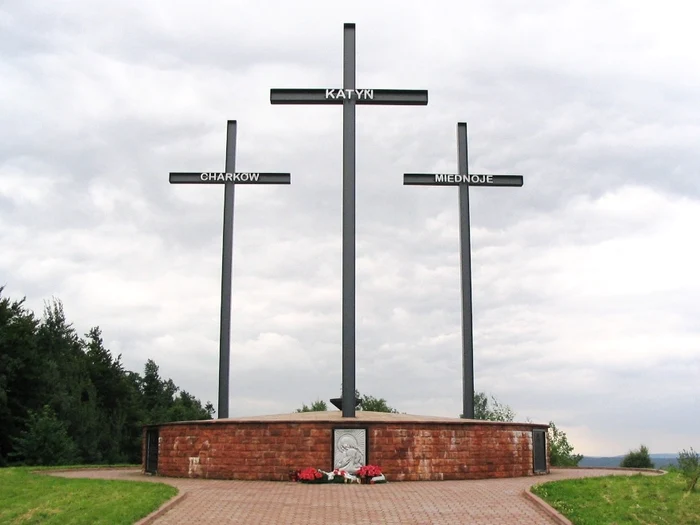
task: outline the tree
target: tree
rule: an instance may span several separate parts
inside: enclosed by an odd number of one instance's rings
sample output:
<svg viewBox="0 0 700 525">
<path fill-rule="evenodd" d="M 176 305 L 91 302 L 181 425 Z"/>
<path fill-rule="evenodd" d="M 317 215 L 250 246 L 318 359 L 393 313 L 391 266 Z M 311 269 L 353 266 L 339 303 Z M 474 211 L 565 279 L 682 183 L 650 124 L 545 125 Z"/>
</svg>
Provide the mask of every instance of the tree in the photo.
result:
<svg viewBox="0 0 700 525">
<path fill-rule="evenodd" d="M 187 421 L 211 419 L 214 412 L 214 406 L 209 402 L 203 407 L 200 401 L 186 391 L 181 391 L 170 378 L 166 380 L 160 377 L 158 365 L 150 358 L 145 365 L 144 376 L 140 381 L 140 389 L 144 406 L 147 410 L 145 423 L 160 423 L 174 421 Z M 179 390 L 179 396 L 175 397 Z"/>
<path fill-rule="evenodd" d="M 45 395 L 44 402 L 54 410 L 58 419 L 64 423 L 69 435 L 76 444 L 78 451 L 78 458 L 81 462 L 92 463 L 103 461 L 99 445 L 100 425 L 96 391 L 90 377 L 89 364 L 83 349 L 83 344 L 72 325 L 66 318 L 62 302 L 56 298 L 46 302 L 43 317 L 38 329 L 36 338 L 38 349 L 42 355 L 49 383 L 51 388 Z"/>
<path fill-rule="evenodd" d="M 302 405 L 302 408 L 296 410 L 297 413 L 310 412 L 326 411 L 328 410 L 326 402 L 322 400 L 315 400 L 309 407 L 305 404 Z"/>
<path fill-rule="evenodd" d="M 190 394 L 179 389 L 170 379 L 164 380 L 158 375 L 158 367 L 151 359 L 146 363 L 145 376 L 124 369 L 120 355 L 115 359 L 104 345 L 99 327 L 93 328 L 81 339 L 66 318 L 62 303 L 56 298 L 45 303 L 43 318 L 39 320 L 24 305 L 24 300 L 14 301 L 2 296 L 3 289 L 0 285 L 0 466 L 4 466 L 9 460 L 51 464 L 71 462 L 91 463 L 138 462 L 141 455 L 142 424 L 179 420 L 210 419 L 215 411 L 210 402 L 204 406 Z"/>
<path fill-rule="evenodd" d="M 210 402 L 203 408 L 200 401 L 190 394 L 183 390 L 167 411 L 166 416 L 166 421 L 184 421 L 205 420 L 212 419 L 214 408 Z"/>
<path fill-rule="evenodd" d="M 369 395 L 361 395 L 359 391 L 356 390 L 356 398 L 360 400 L 357 410 L 364 411 L 368 411 L 392 413 L 398 413 L 398 411 L 388 405 L 387 401 L 383 398 L 379 398 Z M 327 411 L 328 409 L 326 402 L 318 399 L 309 406 L 303 403 L 302 408 L 296 409 L 296 413 L 319 411 Z"/>
<path fill-rule="evenodd" d="M 178 388 L 171 379 L 165 380 L 160 377 L 158 365 L 153 360 L 149 359 L 146 363 L 144 369 L 144 374 L 141 384 L 142 401 L 147 412 L 147 423 L 162 423 L 168 421 L 168 410 L 174 402 L 174 397 L 178 390 Z"/>
<path fill-rule="evenodd" d="M 483 392 L 475 392 L 474 399 L 474 418 L 484 420 L 507 422 L 512 422 L 515 417 L 515 413 L 510 406 L 499 403 L 493 395 L 491 396 L 491 405 L 489 405 L 489 401 L 487 395 Z"/>
<path fill-rule="evenodd" d="M 360 395 L 359 391 L 356 391 L 356 397 L 360 399 L 360 404 L 358 409 L 362 411 L 384 412 L 389 413 L 397 413 L 399 411 L 389 406 L 387 402 L 384 398 L 375 398 L 374 396 L 366 395 Z"/>
<path fill-rule="evenodd" d="M 555 466 L 578 466 L 578 463 L 583 459 L 583 455 L 573 453 L 574 447 L 569 443 L 565 432 L 557 428 L 554 422 L 550 421 L 549 426 L 550 465 Z"/>
<path fill-rule="evenodd" d="M 101 329 L 93 326 L 81 341 L 89 376 L 94 388 L 94 397 L 97 409 L 98 428 L 95 435 L 97 451 L 96 457 L 92 461 L 108 463 L 138 462 L 141 453 L 142 425 L 148 421 L 140 390 L 141 383 L 139 374 L 125 370 L 121 361 L 121 355 L 114 358 L 109 350 L 104 346 Z"/>
<path fill-rule="evenodd" d="M 14 440 L 15 450 L 9 455 L 28 465 L 69 465 L 75 463 L 77 452 L 75 444 L 69 435 L 63 423 L 57 419 L 55 412 L 47 405 L 39 412 L 30 411 L 27 430 L 21 432 L 19 437 Z"/>
<path fill-rule="evenodd" d="M 2 296 L 3 287 L 0 288 L 0 466 L 4 465 L 9 454 L 13 449 L 13 441 L 26 426 L 29 410 L 41 410 L 45 395 L 49 390 L 44 363 L 36 345 L 36 333 L 38 322 L 33 313 L 24 308 L 24 300 L 14 301 Z"/>
<path fill-rule="evenodd" d="M 689 451 L 683 450 L 679 453 L 677 460 L 679 469 L 684 477 L 686 478 L 687 484 L 687 491 L 691 492 L 694 490 L 697 483 L 700 478 L 700 459 L 697 453 L 691 447 Z"/>
<path fill-rule="evenodd" d="M 651 460 L 648 449 L 643 443 L 638 450 L 631 450 L 623 459 L 620 465 L 621 467 L 636 468 L 654 468 L 654 465 Z"/>
</svg>

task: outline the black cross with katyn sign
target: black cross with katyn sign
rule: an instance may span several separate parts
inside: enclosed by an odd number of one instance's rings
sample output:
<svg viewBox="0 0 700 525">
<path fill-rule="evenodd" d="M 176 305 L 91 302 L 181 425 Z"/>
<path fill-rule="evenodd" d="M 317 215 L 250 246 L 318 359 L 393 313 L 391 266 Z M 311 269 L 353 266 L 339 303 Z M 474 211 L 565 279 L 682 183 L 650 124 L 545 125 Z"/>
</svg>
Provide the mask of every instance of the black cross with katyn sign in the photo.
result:
<svg viewBox="0 0 700 525">
<path fill-rule="evenodd" d="M 169 174 L 169 181 L 173 184 L 224 184 L 224 202 L 223 235 L 221 294 L 220 340 L 218 410 L 218 418 L 229 418 L 229 388 L 231 309 L 233 241 L 234 189 L 236 184 L 290 184 L 292 176 L 288 173 L 235 172 L 235 161 L 237 122 L 230 119 L 227 124 L 227 134 L 225 172 L 177 172 Z"/>
<path fill-rule="evenodd" d="M 342 218 L 342 411 L 342 417 L 355 417 L 355 240 L 355 108 L 356 104 L 377 105 L 428 105 L 428 90 L 360 89 L 356 89 L 355 78 L 356 68 L 355 35 L 355 24 L 345 23 L 344 28 L 343 73 L 343 88 L 303 89 L 271 89 L 270 98 L 272 104 L 326 104 L 343 106 L 343 195 Z"/>
<path fill-rule="evenodd" d="M 457 123 L 458 145 L 458 174 L 428 174 L 422 173 L 404 174 L 403 185 L 459 186 L 460 228 L 460 245 L 462 304 L 463 379 L 463 410 L 462 417 L 472 419 L 474 415 L 474 385 L 473 352 L 472 291 L 471 274 L 470 227 L 469 198 L 469 186 L 518 187 L 523 186 L 523 177 L 518 175 L 497 175 L 469 174 L 468 164 L 467 123 Z"/>
</svg>

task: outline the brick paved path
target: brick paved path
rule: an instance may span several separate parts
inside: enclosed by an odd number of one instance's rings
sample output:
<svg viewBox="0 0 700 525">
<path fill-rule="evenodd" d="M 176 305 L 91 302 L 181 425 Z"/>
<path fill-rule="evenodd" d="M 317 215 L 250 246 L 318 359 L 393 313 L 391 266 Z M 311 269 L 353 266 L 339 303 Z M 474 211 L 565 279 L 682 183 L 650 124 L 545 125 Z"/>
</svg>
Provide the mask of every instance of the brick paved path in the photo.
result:
<svg viewBox="0 0 700 525">
<path fill-rule="evenodd" d="M 138 470 L 106 470 L 59 471 L 53 474 L 68 477 L 82 477 L 164 482 L 177 487 L 181 494 L 187 494 L 183 500 L 152 522 L 157 525 L 222 524 L 317 524 L 321 525 L 350 524 L 466 524 L 503 525 L 520 524 L 529 525 L 559 523 L 523 494 L 532 484 L 563 479 L 615 474 L 628 475 L 637 472 L 597 469 L 553 469 L 550 475 L 503 479 L 430 482 L 399 482 L 380 485 L 338 485 L 334 484 L 314 485 L 286 482 L 233 481 L 155 477 L 142 475 Z"/>
</svg>

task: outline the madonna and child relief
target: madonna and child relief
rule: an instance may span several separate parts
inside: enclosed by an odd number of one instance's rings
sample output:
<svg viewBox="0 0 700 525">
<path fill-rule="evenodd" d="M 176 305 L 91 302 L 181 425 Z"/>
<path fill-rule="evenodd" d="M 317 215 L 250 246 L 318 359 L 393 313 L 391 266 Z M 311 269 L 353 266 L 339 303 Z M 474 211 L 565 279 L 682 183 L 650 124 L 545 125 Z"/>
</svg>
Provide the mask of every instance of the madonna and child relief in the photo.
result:
<svg viewBox="0 0 700 525">
<path fill-rule="evenodd" d="M 360 467 L 366 464 L 366 429 L 334 429 L 334 461 L 333 468 L 343 470 L 354 475 Z"/>
</svg>

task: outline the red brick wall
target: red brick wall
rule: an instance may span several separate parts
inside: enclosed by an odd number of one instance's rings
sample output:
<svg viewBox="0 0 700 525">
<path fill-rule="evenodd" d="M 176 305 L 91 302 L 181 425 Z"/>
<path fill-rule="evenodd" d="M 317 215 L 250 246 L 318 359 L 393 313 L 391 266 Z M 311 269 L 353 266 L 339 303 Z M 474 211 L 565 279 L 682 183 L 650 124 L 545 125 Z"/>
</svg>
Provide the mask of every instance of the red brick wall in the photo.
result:
<svg viewBox="0 0 700 525">
<path fill-rule="evenodd" d="M 256 480 L 287 480 L 290 471 L 311 466 L 325 470 L 332 469 L 332 431 L 334 427 L 367 429 L 368 463 L 379 465 L 389 481 L 471 479 L 533 475 L 532 428 L 545 428 L 541 425 L 483 423 L 381 422 L 343 423 L 318 421 L 300 422 L 195 422 L 160 425 L 158 474 L 166 476 Z"/>
</svg>

